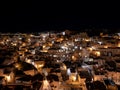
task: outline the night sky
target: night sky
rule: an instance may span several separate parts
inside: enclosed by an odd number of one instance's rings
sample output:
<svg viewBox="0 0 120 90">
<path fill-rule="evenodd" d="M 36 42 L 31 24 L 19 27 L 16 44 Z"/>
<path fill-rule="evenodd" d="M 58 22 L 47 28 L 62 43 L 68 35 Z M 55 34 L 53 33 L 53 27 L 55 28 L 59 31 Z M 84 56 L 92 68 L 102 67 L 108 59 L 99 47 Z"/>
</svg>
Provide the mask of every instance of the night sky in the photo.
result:
<svg viewBox="0 0 120 90">
<path fill-rule="evenodd" d="M 39 32 L 46 31 L 59 30 L 59 31 L 67 29 L 72 30 L 83 31 L 86 29 L 90 29 L 93 31 L 100 31 L 104 29 L 108 29 L 110 33 L 113 29 L 115 31 L 119 31 L 120 25 L 120 17 L 118 13 L 119 13 L 116 9 L 110 8 L 109 7 L 104 9 L 105 8 L 98 7 L 100 8 L 92 7 L 85 7 L 87 6 L 81 7 L 74 7 L 70 6 L 66 8 L 62 8 L 58 6 L 57 8 L 57 5 L 53 7 L 49 6 L 48 7 L 46 6 L 39 7 L 40 5 L 36 3 L 26 5 L 25 3 L 22 8 L 20 5 L 18 7 L 14 7 L 14 11 L 12 13 L 11 9 L 7 8 L 2 10 L 3 13 L 2 14 L 0 20 L 1 24 L 0 27 L 0 31 L 3 32 Z"/>
</svg>

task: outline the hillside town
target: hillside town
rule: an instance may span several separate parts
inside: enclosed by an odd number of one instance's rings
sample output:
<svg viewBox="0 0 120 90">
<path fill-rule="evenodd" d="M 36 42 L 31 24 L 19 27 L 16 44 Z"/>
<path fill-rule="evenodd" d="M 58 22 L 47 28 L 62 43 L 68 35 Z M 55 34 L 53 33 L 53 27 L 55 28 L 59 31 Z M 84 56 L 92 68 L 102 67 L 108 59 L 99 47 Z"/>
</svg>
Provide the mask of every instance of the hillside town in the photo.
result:
<svg viewBox="0 0 120 90">
<path fill-rule="evenodd" d="M 68 30 L 64 30 L 66 31 L 56 32 L 51 32 L 29 33 L 0 33 L 0 90 L 120 90 L 120 33 L 106 34 L 105 32 L 105 34 L 101 32 L 98 36 L 89 36 L 87 32 L 76 32 Z"/>
</svg>

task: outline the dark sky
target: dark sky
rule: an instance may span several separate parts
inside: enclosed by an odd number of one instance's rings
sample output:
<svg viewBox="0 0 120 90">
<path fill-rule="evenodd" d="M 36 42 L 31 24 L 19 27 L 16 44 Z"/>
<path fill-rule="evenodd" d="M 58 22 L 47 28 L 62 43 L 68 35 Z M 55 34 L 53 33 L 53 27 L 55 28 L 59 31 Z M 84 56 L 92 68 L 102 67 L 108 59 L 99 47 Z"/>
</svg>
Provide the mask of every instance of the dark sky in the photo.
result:
<svg viewBox="0 0 120 90">
<path fill-rule="evenodd" d="M 76 30 L 80 31 L 86 29 L 93 29 L 97 31 L 97 29 L 106 29 L 119 31 L 120 25 L 120 20 L 119 11 L 116 10 L 118 9 L 108 8 L 101 8 L 101 5 L 99 8 L 88 6 L 80 7 L 70 6 L 66 8 L 62 8 L 62 4 L 60 7 L 56 5 L 54 7 L 48 6 L 44 6 L 38 7 L 41 6 L 37 3 L 31 3 L 27 5 L 25 4 L 22 6 L 14 7 L 14 11 L 12 13 L 11 9 L 8 8 L 3 10 L 2 12 L 4 12 L 1 16 L 1 20 L 0 31 L 3 32 L 37 32 L 41 31 L 60 30 L 66 30 L 64 29 Z"/>
</svg>

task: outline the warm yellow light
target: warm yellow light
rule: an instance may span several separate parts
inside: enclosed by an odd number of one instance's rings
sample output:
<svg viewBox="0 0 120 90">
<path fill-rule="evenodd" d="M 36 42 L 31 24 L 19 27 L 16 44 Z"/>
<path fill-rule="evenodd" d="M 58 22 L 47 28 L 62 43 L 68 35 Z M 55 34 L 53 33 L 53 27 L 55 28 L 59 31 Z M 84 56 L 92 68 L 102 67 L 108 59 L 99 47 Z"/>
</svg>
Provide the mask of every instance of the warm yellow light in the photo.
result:
<svg viewBox="0 0 120 90">
<path fill-rule="evenodd" d="M 7 82 L 11 82 L 11 79 L 10 74 L 8 77 L 6 74 L 5 78 Z"/>
<path fill-rule="evenodd" d="M 105 44 L 104 48 L 108 48 L 107 44 L 106 46 Z"/>
<path fill-rule="evenodd" d="M 36 63 L 35 62 L 34 65 L 37 69 L 38 67 Z"/>
<path fill-rule="evenodd" d="M 26 61 L 27 63 L 31 63 L 31 59 L 27 59 Z"/>
<path fill-rule="evenodd" d="M 120 47 L 120 43 L 118 43 L 118 47 Z"/>
<path fill-rule="evenodd" d="M 13 47 L 14 46 L 18 45 L 16 43 L 12 43 Z"/>
<path fill-rule="evenodd" d="M 34 65 L 37 69 L 41 69 L 44 65 L 44 62 L 40 63 L 35 63 Z"/>
<path fill-rule="evenodd" d="M 92 48 L 88 48 L 89 51 L 92 51 L 94 49 Z"/>
<path fill-rule="evenodd" d="M 16 63 L 18 64 L 15 64 L 15 66 L 18 70 L 19 69 L 21 68 L 20 64 Z"/>
<path fill-rule="evenodd" d="M 50 46 L 54 45 L 52 43 L 48 43 L 49 47 Z"/>
<path fill-rule="evenodd" d="M 72 81 L 76 81 L 76 76 L 73 76 L 72 79 Z"/>
<path fill-rule="evenodd" d="M 46 48 L 46 45 L 41 46 L 44 48 L 42 49 Z"/>
<path fill-rule="evenodd" d="M 30 34 L 30 37 L 33 37 L 35 35 Z"/>
<path fill-rule="evenodd" d="M 67 47 L 67 44 L 65 42 L 64 46 Z"/>
<path fill-rule="evenodd" d="M 3 44 L 4 44 L 4 41 L 1 41 L 0 43 Z"/>
<path fill-rule="evenodd" d="M 22 46 L 26 46 L 26 43 L 23 43 Z"/>
<path fill-rule="evenodd" d="M 66 65 L 63 65 L 64 70 L 68 69 L 67 68 Z"/>
<path fill-rule="evenodd" d="M 90 41 L 90 39 L 85 39 L 86 42 Z"/>
<path fill-rule="evenodd" d="M 45 85 L 48 85 L 49 84 L 47 80 L 45 80 L 43 81 Z"/>
<path fill-rule="evenodd" d="M 25 49 L 25 53 L 26 52 L 29 50 Z"/>
<path fill-rule="evenodd" d="M 32 40 L 29 38 L 28 41 L 29 42 Z"/>
<path fill-rule="evenodd" d="M 41 51 L 43 52 L 47 52 L 49 51 L 45 49 L 43 50 Z"/>
<path fill-rule="evenodd" d="M 81 53 L 78 54 L 81 56 Z"/>
<path fill-rule="evenodd" d="M 39 90 L 52 90 L 48 81 L 47 80 L 43 80 L 43 85 L 42 89 Z"/>
<path fill-rule="evenodd" d="M 5 40 L 8 42 L 9 42 L 9 39 Z"/>
<path fill-rule="evenodd" d="M 63 41 L 63 38 L 59 38 L 58 40 L 57 38 L 57 42 L 59 42 Z"/>
<path fill-rule="evenodd" d="M 63 63 L 61 67 L 60 66 L 61 70 L 67 70 L 67 68 L 65 64 Z"/>
<path fill-rule="evenodd" d="M 73 55 L 72 57 L 72 61 L 73 59 L 74 61 L 78 59 Z"/>
<path fill-rule="evenodd" d="M 38 65 L 38 68 L 42 68 L 44 65 L 45 64 L 42 64 Z"/>
<path fill-rule="evenodd" d="M 71 81 L 76 81 L 77 77 L 76 79 L 76 74 L 71 74 L 69 78 Z"/>
<path fill-rule="evenodd" d="M 60 41 L 64 40 L 62 39 L 64 38 L 60 38 Z"/>
<path fill-rule="evenodd" d="M 100 56 L 100 52 L 98 51 L 95 52 L 96 56 Z"/>
</svg>

